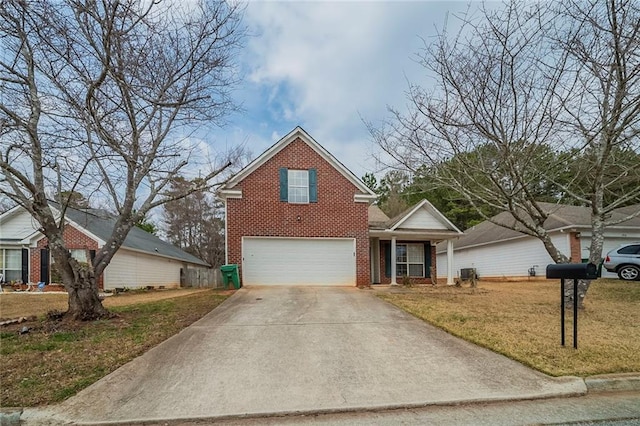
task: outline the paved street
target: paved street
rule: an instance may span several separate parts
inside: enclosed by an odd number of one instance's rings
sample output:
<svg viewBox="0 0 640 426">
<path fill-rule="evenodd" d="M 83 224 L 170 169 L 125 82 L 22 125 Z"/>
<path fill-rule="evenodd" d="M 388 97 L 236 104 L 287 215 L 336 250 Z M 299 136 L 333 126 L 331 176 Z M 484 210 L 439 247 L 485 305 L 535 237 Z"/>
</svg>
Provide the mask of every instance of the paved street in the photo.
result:
<svg viewBox="0 0 640 426">
<path fill-rule="evenodd" d="M 506 426 L 529 425 L 555 425 L 570 424 L 574 426 L 640 426 L 640 392 L 633 393 L 604 393 L 580 397 L 467 405 L 443 407 L 431 407 L 408 409 L 401 409 L 378 412 L 351 413 L 236 420 L 222 422 L 228 426 L 280 426 L 309 425 L 319 426 L 326 425 L 344 426 L 351 425 L 443 425 Z M 205 422 L 174 422 L 169 426 L 192 426 L 205 424 Z"/>
</svg>

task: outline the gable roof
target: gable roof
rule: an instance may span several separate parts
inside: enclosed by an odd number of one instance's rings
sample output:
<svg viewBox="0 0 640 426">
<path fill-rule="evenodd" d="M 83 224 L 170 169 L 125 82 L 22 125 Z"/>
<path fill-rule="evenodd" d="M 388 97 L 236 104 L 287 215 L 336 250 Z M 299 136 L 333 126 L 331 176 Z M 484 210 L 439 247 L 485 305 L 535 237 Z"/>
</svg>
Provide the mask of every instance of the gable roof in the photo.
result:
<svg viewBox="0 0 640 426">
<path fill-rule="evenodd" d="M 207 263 L 196 257 L 167 242 L 162 240 L 156 236 L 134 226 L 130 231 L 122 245 L 123 248 L 178 260 L 203 266 L 209 266 Z M 116 222 L 116 218 L 110 213 L 105 210 L 97 209 L 76 209 L 71 207 L 67 207 L 66 214 L 66 219 L 73 225 L 80 228 L 81 231 L 86 233 L 93 238 L 97 238 L 99 243 L 102 244 L 109 239 Z M 56 202 L 49 202 L 54 211 L 59 212 L 60 207 Z M 30 230 L 28 235 L 22 237 L 26 239 L 40 232 L 36 230 Z M 1 216 L 13 215 L 16 213 L 13 209 Z M 24 211 L 20 206 L 16 209 L 21 209 Z"/>
<path fill-rule="evenodd" d="M 369 230 L 398 231 L 433 231 L 449 233 L 455 236 L 464 234 L 427 200 L 423 199 L 418 203 L 391 219 L 375 205 L 369 206 Z"/>
<path fill-rule="evenodd" d="M 442 229 L 451 230 L 461 234 L 463 233 L 426 199 L 422 199 L 419 203 L 392 219 L 390 224 L 392 230 L 408 227 L 408 222 L 415 217 L 421 214 L 424 216 L 430 216 L 430 219 L 434 220 L 435 229 Z"/>
<path fill-rule="evenodd" d="M 291 143 L 299 138 L 329 163 L 361 192 L 358 197 L 368 200 L 372 200 L 376 198 L 376 194 L 370 189 L 357 177 L 330 153 L 310 136 L 306 131 L 298 126 L 265 151 L 229 180 L 223 187 L 220 193 L 223 197 L 232 193 L 232 191 L 239 183 L 274 156 L 285 148 Z"/>
<path fill-rule="evenodd" d="M 526 234 L 499 225 L 494 222 L 508 226 L 513 226 L 515 220 L 510 212 L 501 212 L 491 218 L 465 231 L 465 235 L 454 243 L 454 248 L 458 249 L 499 242 L 528 236 Z M 556 231 L 571 228 L 582 229 L 591 228 L 591 212 L 589 207 L 568 205 L 540 202 L 539 206 L 549 215 L 543 226 L 548 231 Z M 611 214 L 611 219 L 619 220 L 640 210 L 640 204 L 614 210 Z M 640 215 L 623 222 L 614 227 L 640 227 Z"/>
<path fill-rule="evenodd" d="M 135 226 L 132 227 L 124 241 L 122 247 L 155 255 L 167 257 L 187 262 L 204 266 L 209 266 L 206 262 L 161 239 L 154 235 Z M 67 208 L 66 216 L 78 225 L 105 241 L 107 241 L 112 232 L 116 222 L 116 218 L 105 210 L 95 209 L 78 210 L 73 208 Z"/>
</svg>

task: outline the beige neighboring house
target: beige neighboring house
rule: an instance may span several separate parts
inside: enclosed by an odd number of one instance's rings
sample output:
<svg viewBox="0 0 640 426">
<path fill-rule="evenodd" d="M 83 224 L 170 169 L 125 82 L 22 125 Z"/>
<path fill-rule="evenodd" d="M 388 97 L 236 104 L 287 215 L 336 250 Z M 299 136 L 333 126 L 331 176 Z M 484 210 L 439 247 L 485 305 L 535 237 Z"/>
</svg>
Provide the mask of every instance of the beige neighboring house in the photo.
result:
<svg viewBox="0 0 640 426">
<path fill-rule="evenodd" d="M 193 269 L 205 272 L 210 266 L 205 262 L 137 227 L 133 227 L 121 247 L 116 253 L 102 275 L 97 278 L 99 289 L 155 287 L 179 287 Z M 0 271 L 4 282 L 18 281 L 35 283 L 39 282 L 50 283 L 52 276 L 52 259 L 49 252 L 47 239 L 39 230 L 39 225 L 25 209 L 16 207 L 0 215 Z M 115 218 L 105 210 L 68 208 L 66 212 L 66 227 L 64 233 L 65 242 L 72 255 L 80 261 L 87 261 L 105 244 L 111 233 L 115 224 Z M 60 215 L 52 203 L 54 214 Z"/>
<path fill-rule="evenodd" d="M 528 277 L 532 275 L 545 277 L 545 267 L 553 262 L 540 240 L 516 231 L 497 225 L 489 221 L 485 221 L 465 231 L 463 236 L 453 242 L 454 258 L 454 268 L 457 274 L 464 268 L 474 268 L 480 279 L 504 279 Z M 556 247 L 574 263 L 588 260 L 591 237 L 590 209 L 586 207 L 554 204 L 550 203 L 539 203 L 547 212 L 552 213 L 544 225 Z M 627 243 L 640 241 L 640 217 L 636 217 L 606 228 L 603 252 L 603 257 L 610 250 Z M 622 219 L 630 215 L 637 214 L 640 210 L 640 204 L 618 209 L 612 212 L 611 219 Z M 446 265 L 446 245 L 437 245 L 437 265 Z M 514 220 L 510 213 L 504 212 L 492 217 L 495 221 L 506 224 L 513 223 Z M 618 278 L 614 273 L 610 273 L 603 269 L 602 278 Z"/>
</svg>

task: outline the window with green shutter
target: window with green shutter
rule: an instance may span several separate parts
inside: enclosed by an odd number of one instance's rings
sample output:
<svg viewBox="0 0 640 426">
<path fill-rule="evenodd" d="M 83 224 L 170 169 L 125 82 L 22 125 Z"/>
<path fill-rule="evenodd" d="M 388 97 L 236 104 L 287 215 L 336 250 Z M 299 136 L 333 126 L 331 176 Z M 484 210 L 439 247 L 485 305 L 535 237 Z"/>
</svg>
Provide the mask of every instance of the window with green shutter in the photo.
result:
<svg viewBox="0 0 640 426">
<path fill-rule="evenodd" d="M 279 172 L 280 194 L 280 201 L 285 201 L 291 203 L 305 204 L 310 203 L 316 203 L 318 195 L 317 190 L 317 169 L 300 170 L 281 168 Z"/>
</svg>

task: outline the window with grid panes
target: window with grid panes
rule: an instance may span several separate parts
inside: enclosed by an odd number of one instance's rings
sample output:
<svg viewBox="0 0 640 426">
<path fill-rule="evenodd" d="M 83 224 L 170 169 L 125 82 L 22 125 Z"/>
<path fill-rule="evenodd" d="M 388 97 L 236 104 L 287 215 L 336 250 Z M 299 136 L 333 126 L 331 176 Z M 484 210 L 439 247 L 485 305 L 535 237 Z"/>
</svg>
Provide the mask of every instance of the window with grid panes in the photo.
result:
<svg viewBox="0 0 640 426">
<path fill-rule="evenodd" d="M 424 244 L 397 244 L 396 249 L 396 275 L 400 277 L 405 276 L 420 278 L 425 277 L 424 252 Z"/>
<path fill-rule="evenodd" d="M 291 203 L 309 203 L 309 178 L 307 170 L 288 170 L 288 201 Z"/>
<path fill-rule="evenodd" d="M 3 281 L 6 282 L 17 281 L 21 279 L 22 275 L 22 253 L 21 249 L 2 249 L 0 252 L 0 271 L 3 275 Z"/>
</svg>

